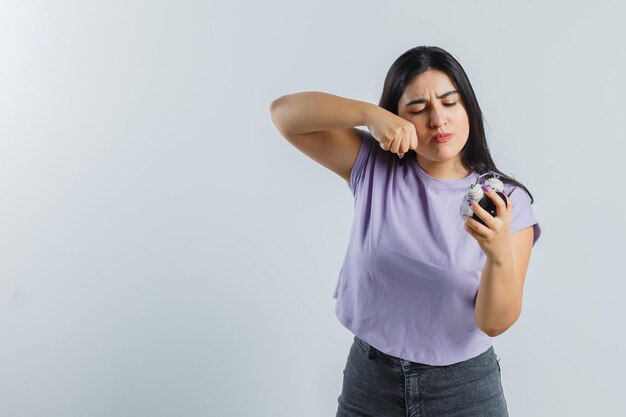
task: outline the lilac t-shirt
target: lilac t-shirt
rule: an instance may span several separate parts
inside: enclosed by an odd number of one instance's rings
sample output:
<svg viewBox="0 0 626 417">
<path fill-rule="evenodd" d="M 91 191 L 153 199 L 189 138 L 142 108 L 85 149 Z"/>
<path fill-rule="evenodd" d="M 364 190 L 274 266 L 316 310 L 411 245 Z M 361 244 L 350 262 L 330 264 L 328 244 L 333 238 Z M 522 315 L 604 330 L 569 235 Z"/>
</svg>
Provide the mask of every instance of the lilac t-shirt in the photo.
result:
<svg viewBox="0 0 626 417">
<path fill-rule="evenodd" d="M 475 299 L 486 257 L 473 237 L 464 230 L 459 208 L 467 188 L 480 176 L 475 172 L 462 179 L 437 179 L 426 174 L 414 158 L 401 162 L 395 153 L 383 150 L 369 132 L 364 130 L 362 142 L 351 173 L 349 186 L 354 196 L 354 215 L 349 244 L 333 296 L 336 300 L 336 314 L 340 322 L 354 334 L 382 352 L 410 361 L 438 366 L 456 363 L 478 356 L 492 345 L 491 338 L 479 329 L 474 322 Z M 534 225 L 534 246 L 542 230 L 533 214 L 528 194 L 521 188 L 505 183 L 505 191 L 513 205 L 511 234 Z"/>
</svg>

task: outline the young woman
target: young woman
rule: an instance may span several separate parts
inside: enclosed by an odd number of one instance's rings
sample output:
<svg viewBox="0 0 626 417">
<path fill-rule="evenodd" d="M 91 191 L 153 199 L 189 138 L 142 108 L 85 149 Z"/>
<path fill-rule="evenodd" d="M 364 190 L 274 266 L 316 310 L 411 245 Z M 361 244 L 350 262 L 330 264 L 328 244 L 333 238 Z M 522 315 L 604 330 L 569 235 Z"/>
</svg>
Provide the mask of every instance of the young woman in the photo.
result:
<svg viewBox="0 0 626 417">
<path fill-rule="evenodd" d="M 271 103 L 271 118 L 279 131 L 294 147 L 345 179 L 355 199 L 354 218 L 349 244 L 334 294 L 338 320 L 355 335 L 343 374 L 343 388 L 338 400 L 337 416 L 403 417 L 408 416 L 508 416 L 501 380 L 501 370 L 490 339 L 511 328 L 521 313 L 524 282 L 532 248 L 542 232 L 531 208 L 533 197 L 524 185 L 499 171 L 492 159 L 485 136 L 482 113 L 466 73 L 454 57 L 441 48 L 420 46 L 403 53 L 392 65 L 386 77 L 380 102 L 376 105 L 320 92 L 304 92 L 282 96 Z M 504 184 L 504 199 L 487 186 L 483 193 L 495 204 L 496 212 L 491 214 L 476 203 L 469 205 L 471 212 L 483 221 L 459 213 L 469 186 L 497 176 Z M 367 126 L 367 132 L 354 126 Z"/>
</svg>

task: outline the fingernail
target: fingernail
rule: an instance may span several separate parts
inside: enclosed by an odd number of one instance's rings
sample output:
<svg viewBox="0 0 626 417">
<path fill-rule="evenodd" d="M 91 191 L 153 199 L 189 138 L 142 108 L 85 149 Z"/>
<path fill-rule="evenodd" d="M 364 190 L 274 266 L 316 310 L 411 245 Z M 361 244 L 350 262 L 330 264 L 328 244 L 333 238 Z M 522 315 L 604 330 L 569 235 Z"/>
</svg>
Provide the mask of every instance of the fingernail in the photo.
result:
<svg viewBox="0 0 626 417">
<path fill-rule="evenodd" d="M 488 192 L 492 191 L 491 190 L 489 187 L 483 184 L 482 183 L 482 187 L 483 191 Z"/>
<path fill-rule="evenodd" d="M 473 203 L 473 200 L 467 200 L 468 207 L 469 205 L 470 207 Z"/>
<path fill-rule="evenodd" d="M 400 159 L 402 159 L 404 155 L 404 153 L 400 153 L 399 156 Z"/>
</svg>

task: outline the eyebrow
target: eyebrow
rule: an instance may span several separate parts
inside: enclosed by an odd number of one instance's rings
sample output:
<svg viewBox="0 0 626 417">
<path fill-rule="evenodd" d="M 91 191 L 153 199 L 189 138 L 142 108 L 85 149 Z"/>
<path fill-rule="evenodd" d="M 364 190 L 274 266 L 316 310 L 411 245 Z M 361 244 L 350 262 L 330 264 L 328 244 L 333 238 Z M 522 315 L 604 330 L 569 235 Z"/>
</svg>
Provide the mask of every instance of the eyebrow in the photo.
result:
<svg viewBox="0 0 626 417">
<path fill-rule="evenodd" d="M 406 107 L 415 104 L 425 103 L 427 100 L 423 98 L 419 98 L 421 99 L 417 99 L 409 101 L 405 106 Z M 440 96 L 437 96 L 437 98 L 441 99 L 451 95 L 454 94 L 458 94 L 457 90 L 453 90 L 445 93 Z"/>
</svg>

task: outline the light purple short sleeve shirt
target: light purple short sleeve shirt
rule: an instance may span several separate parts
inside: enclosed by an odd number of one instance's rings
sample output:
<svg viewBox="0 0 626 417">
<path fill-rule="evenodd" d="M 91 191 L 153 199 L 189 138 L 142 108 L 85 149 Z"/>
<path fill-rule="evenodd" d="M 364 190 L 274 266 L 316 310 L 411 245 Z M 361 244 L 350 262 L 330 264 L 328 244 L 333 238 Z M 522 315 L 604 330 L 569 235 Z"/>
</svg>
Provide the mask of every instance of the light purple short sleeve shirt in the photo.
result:
<svg viewBox="0 0 626 417">
<path fill-rule="evenodd" d="M 336 300 L 336 315 L 342 325 L 380 351 L 409 361 L 438 366 L 456 363 L 478 356 L 492 345 L 491 338 L 480 330 L 474 322 L 475 299 L 481 274 L 486 258 L 475 239 L 464 230 L 460 210 L 465 191 L 479 177 L 475 171 L 465 178 L 441 180 L 427 175 L 414 159 L 401 162 L 395 153 L 383 150 L 369 132 L 364 129 L 362 143 L 352 170 L 349 185 L 354 197 L 354 216 L 349 243 L 333 296 Z M 510 232 L 514 233 L 530 226 L 534 227 L 534 246 L 542 231 L 533 214 L 528 194 L 521 188 L 505 184 L 505 191 L 512 203 L 513 214 Z"/>
</svg>

